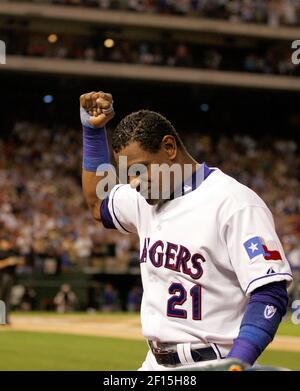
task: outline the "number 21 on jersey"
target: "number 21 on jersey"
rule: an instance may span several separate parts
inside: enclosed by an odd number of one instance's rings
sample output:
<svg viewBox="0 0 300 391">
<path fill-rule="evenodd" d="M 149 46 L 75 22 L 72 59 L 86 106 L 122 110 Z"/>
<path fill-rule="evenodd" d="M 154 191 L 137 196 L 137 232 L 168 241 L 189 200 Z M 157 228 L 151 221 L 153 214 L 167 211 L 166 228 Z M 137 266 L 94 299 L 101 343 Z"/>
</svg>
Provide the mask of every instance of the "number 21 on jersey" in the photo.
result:
<svg viewBox="0 0 300 391">
<path fill-rule="evenodd" d="M 172 317 L 187 319 L 187 311 L 181 308 L 180 308 L 187 300 L 191 300 L 192 312 L 192 320 L 201 320 L 201 285 L 194 285 L 189 291 L 189 298 L 188 293 L 181 283 L 177 283 L 173 282 L 169 288 L 169 294 L 172 295 L 169 299 L 167 305 L 167 316 Z"/>
</svg>

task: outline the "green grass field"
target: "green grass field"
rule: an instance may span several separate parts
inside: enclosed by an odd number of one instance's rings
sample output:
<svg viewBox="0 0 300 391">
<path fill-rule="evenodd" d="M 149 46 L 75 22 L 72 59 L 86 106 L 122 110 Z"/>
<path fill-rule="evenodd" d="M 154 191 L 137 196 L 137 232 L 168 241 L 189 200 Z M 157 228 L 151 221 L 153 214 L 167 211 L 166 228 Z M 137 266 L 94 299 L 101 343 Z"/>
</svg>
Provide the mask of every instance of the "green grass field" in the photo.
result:
<svg viewBox="0 0 300 391">
<path fill-rule="evenodd" d="M 38 332 L 27 332 L 5 329 L 0 332 L 0 370 L 135 370 L 140 366 L 145 356 L 147 350 L 147 346 L 145 342 L 113 338 Z M 266 351 L 258 362 L 260 363 L 275 366 L 280 366 L 296 370 L 300 370 L 300 352 L 270 351 Z M 283 322 L 278 333 L 281 335 L 300 336 L 300 325 L 296 326 L 288 322 Z M 114 316 L 121 316 L 117 314 Z"/>
<path fill-rule="evenodd" d="M 147 349 L 146 343 L 139 341 L 130 341 L 113 338 L 49 333 L 26 332 L 12 331 L 5 331 L 0 334 L 0 349 L 1 353 L 0 370 L 111 370 L 133 370 L 137 369 L 143 360 Z"/>
</svg>

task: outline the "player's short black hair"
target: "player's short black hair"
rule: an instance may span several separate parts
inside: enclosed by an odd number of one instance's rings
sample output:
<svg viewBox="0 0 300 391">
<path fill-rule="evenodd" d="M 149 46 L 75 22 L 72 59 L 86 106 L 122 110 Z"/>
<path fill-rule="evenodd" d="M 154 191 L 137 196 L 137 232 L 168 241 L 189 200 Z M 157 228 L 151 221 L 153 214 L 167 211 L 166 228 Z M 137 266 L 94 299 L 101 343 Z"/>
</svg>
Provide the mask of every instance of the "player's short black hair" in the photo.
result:
<svg viewBox="0 0 300 391">
<path fill-rule="evenodd" d="M 139 110 L 128 115 L 122 119 L 115 129 L 112 135 L 112 148 L 117 153 L 123 148 L 127 146 L 130 142 L 134 141 L 138 142 L 143 149 L 148 152 L 155 153 L 159 151 L 163 137 L 167 135 L 172 135 L 176 141 L 178 148 L 184 149 L 183 144 L 177 132 L 169 120 L 162 115 L 156 112 L 148 110 Z"/>
</svg>

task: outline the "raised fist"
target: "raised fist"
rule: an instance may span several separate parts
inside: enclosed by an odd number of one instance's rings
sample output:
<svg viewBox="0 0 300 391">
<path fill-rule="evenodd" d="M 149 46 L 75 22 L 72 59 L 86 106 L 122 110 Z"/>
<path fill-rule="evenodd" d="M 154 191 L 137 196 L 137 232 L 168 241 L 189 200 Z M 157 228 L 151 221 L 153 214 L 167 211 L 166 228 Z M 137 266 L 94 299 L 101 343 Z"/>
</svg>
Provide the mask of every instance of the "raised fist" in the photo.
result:
<svg viewBox="0 0 300 391">
<path fill-rule="evenodd" d="M 114 110 L 113 105 L 112 95 L 101 91 L 99 92 L 92 92 L 84 94 L 80 96 L 81 118 L 83 125 L 91 125 L 95 127 L 104 127 L 107 123 L 107 122 L 113 118 L 115 114 Z"/>
</svg>

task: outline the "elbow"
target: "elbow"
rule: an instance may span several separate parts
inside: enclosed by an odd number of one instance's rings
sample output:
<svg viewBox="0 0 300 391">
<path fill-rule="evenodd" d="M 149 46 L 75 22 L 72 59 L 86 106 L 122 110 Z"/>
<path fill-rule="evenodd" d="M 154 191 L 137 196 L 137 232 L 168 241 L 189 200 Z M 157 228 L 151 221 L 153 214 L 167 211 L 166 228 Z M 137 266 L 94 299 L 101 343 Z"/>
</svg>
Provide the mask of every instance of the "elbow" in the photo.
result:
<svg viewBox="0 0 300 391">
<path fill-rule="evenodd" d="M 97 199 L 99 198 L 92 197 L 88 197 L 88 196 L 89 195 L 85 194 L 85 199 L 89 208 L 90 211 L 93 217 L 96 222 L 101 222 L 101 215 L 100 211 L 101 205 L 101 200 Z"/>
<path fill-rule="evenodd" d="M 101 215 L 100 210 L 101 206 L 101 202 L 102 201 L 98 200 L 97 201 L 91 204 L 89 204 L 89 208 L 95 221 L 99 223 L 100 221 L 101 223 Z"/>
</svg>

